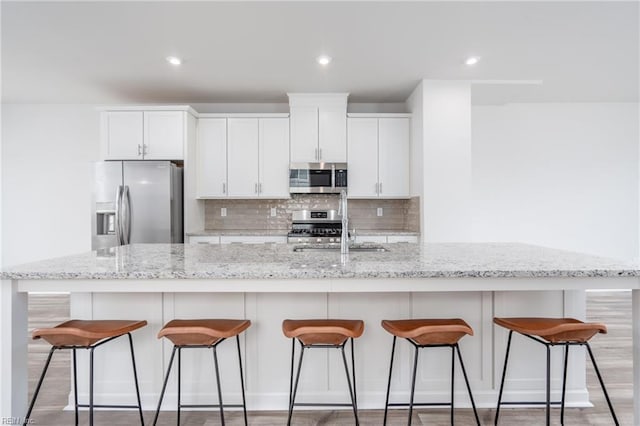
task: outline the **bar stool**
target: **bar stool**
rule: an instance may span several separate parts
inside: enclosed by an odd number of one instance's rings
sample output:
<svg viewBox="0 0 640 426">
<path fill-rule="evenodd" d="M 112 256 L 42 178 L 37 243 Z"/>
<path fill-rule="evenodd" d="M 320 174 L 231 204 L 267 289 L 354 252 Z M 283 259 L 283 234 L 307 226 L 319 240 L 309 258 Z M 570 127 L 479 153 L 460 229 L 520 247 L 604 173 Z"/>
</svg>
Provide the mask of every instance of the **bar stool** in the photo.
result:
<svg viewBox="0 0 640 426">
<path fill-rule="evenodd" d="M 493 318 L 494 323 L 509 330 L 508 340 L 494 424 L 498 424 L 499 413 L 501 404 L 546 404 L 546 424 L 550 425 L 550 405 L 559 403 L 550 401 L 550 348 L 554 346 L 564 346 L 564 360 L 563 379 L 561 405 L 561 424 L 564 424 L 564 411 L 568 354 L 570 346 L 586 346 L 597 376 L 601 386 L 615 424 L 619 424 L 588 341 L 598 333 L 606 333 L 607 329 L 604 324 L 596 323 L 587 323 L 571 318 Z M 502 402 L 502 397 L 512 336 L 514 331 L 536 342 L 543 344 L 546 348 L 546 402 Z"/>
<path fill-rule="evenodd" d="M 164 395 L 176 352 L 178 356 L 178 363 L 177 424 L 180 425 L 180 418 L 181 408 L 219 408 L 221 424 L 225 425 L 224 412 L 224 407 L 235 408 L 243 407 L 244 422 L 247 426 L 247 419 L 242 360 L 240 348 L 239 334 L 250 327 L 252 321 L 246 320 L 220 319 L 190 319 L 184 320 L 176 319 L 167 323 L 158 334 L 158 338 L 166 337 L 174 344 L 153 423 L 154 426 L 157 422 Z M 192 349 L 195 348 L 212 348 L 219 404 L 207 405 L 181 404 L 181 349 Z M 242 404 L 223 404 L 217 353 L 216 347 L 225 340 L 236 336 L 242 397 Z"/>
<path fill-rule="evenodd" d="M 412 411 L 414 406 L 438 406 L 447 405 L 451 407 L 450 416 L 452 426 L 454 422 L 454 387 L 455 353 L 457 353 L 477 424 L 481 425 L 479 419 L 458 343 L 460 339 L 466 335 L 473 335 L 473 329 L 462 319 L 409 319 L 405 320 L 383 320 L 380 325 L 393 336 L 393 340 L 383 423 L 386 426 L 388 407 L 393 406 L 409 406 L 409 413 L 408 426 L 412 421 Z M 452 348 L 451 369 L 451 403 L 414 403 L 414 397 L 417 367 L 418 363 L 419 348 L 448 347 Z M 412 384 L 409 403 L 389 403 L 394 354 L 397 337 L 404 338 L 415 347 L 412 380 Z"/>
<path fill-rule="evenodd" d="M 357 410 L 357 402 L 355 372 L 354 346 L 353 339 L 361 336 L 364 331 L 364 321 L 358 320 L 320 319 L 296 320 L 285 319 L 282 325 L 284 335 L 292 340 L 291 370 L 290 381 L 289 406 L 287 425 L 290 425 L 294 406 L 352 406 L 356 425 L 360 425 Z M 295 403 L 304 351 L 312 348 L 335 348 L 341 350 L 351 400 L 351 404 L 339 403 Z M 293 381 L 294 371 L 295 345 L 296 340 L 300 343 L 301 349 L 295 381 L 295 386 Z M 344 349 L 348 340 L 351 342 L 351 362 L 352 378 L 349 377 L 349 370 Z"/>
<path fill-rule="evenodd" d="M 47 359 L 26 415 L 23 425 L 30 423 L 30 416 L 55 350 L 72 350 L 73 356 L 74 397 L 75 419 L 75 424 L 78 425 L 78 407 L 89 408 L 89 424 L 93 426 L 93 415 L 94 407 L 101 408 L 117 408 L 138 409 L 140 417 L 141 424 L 144 425 L 133 345 L 131 332 L 147 325 L 147 321 L 121 320 L 70 320 L 50 328 L 36 329 L 31 333 L 34 340 L 42 338 L 52 345 Z M 93 403 L 94 350 L 98 347 L 124 335 L 128 335 L 137 400 L 137 406 L 107 405 L 99 405 Z M 89 404 L 78 404 L 76 349 L 89 349 Z"/>
</svg>

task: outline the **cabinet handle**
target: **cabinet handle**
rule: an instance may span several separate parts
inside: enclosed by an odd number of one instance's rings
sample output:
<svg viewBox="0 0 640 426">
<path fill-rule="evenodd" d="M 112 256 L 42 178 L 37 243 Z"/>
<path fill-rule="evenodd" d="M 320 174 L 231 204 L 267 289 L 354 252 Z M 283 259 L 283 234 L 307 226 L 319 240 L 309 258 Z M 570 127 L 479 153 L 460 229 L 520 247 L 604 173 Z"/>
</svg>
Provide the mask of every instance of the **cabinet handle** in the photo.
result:
<svg viewBox="0 0 640 426">
<path fill-rule="evenodd" d="M 222 193 L 225 194 L 226 194 L 226 184 L 224 181 L 222 184 Z"/>
<path fill-rule="evenodd" d="M 378 196 L 379 193 L 379 184 L 377 183 L 375 183 L 375 191 Z"/>
<path fill-rule="evenodd" d="M 380 182 L 379 185 L 379 192 L 381 195 L 383 191 L 382 190 L 382 182 Z"/>
<path fill-rule="evenodd" d="M 315 148 L 314 159 L 318 160 L 319 159 L 318 152 L 318 148 Z"/>
<path fill-rule="evenodd" d="M 254 186 L 254 191 L 257 195 L 258 191 L 258 183 L 255 183 Z"/>
<path fill-rule="evenodd" d="M 322 149 L 320 149 L 322 148 L 318 149 L 319 153 L 318 156 L 318 160 L 321 160 L 322 158 Z"/>
<path fill-rule="evenodd" d="M 143 144 L 143 155 L 147 155 L 147 145 L 145 144 Z"/>
<path fill-rule="evenodd" d="M 141 144 L 138 144 L 138 156 L 141 156 L 142 154 L 142 148 Z"/>
<path fill-rule="evenodd" d="M 259 183 L 258 186 L 258 192 L 259 194 L 262 193 L 262 183 Z"/>
</svg>

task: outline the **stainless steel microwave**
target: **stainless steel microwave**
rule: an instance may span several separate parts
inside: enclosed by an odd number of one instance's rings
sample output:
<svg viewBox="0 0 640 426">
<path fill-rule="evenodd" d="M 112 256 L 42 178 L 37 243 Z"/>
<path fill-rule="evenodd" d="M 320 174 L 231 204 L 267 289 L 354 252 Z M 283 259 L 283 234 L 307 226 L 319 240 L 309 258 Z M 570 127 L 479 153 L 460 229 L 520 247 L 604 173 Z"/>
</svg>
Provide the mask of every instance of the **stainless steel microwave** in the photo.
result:
<svg viewBox="0 0 640 426">
<path fill-rule="evenodd" d="M 291 163 L 289 179 L 290 193 L 340 193 L 343 189 L 347 190 L 347 163 L 332 163 L 322 162 L 320 163 Z"/>
</svg>

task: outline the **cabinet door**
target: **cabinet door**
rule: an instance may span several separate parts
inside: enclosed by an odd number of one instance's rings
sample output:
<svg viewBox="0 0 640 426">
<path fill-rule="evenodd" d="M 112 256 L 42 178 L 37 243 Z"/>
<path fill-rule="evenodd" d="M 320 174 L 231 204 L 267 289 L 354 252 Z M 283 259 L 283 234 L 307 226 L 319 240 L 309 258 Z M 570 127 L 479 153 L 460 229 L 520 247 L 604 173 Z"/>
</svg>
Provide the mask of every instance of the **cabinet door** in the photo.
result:
<svg viewBox="0 0 640 426">
<path fill-rule="evenodd" d="M 204 118 L 199 120 L 198 124 L 197 141 L 197 194 L 198 198 L 219 198 L 227 196 L 226 186 L 227 176 L 227 120 L 223 118 Z"/>
<path fill-rule="evenodd" d="M 259 192 L 261 197 L 270 198 L 289 198 L 289 163 L 288 159 L 289 147 L 289 119 L 285 118 L 265 118 L 259 120 Z"/>
<path fill-rule="evenodd" d="M 349 197 L 374 198 L 378 197 L 378 119 L 374 118 L 348 118 L 348 193 Z"/>
<path fill-rule="evenodd" d="M 410 160 L 409 156 L 410 148 L 410 120 L 407 118 L 379 118 L 379 193 L 380 197 L 391 198 L 402 198 L 410 196 L 409 183 L 409 166 Z"/>
<path fill-rule="evenodd" d="M 318 162 L 318 109 L 315 107 L 291 107 L 290 112 L 291 143 L 290 152 L 290 162 Z"/>
<path fill-rule="evenodd" d="M 112 111 L 104 112 L 102 117 L 103 123 L 103 129 L 102 133 L 103 141 L 103 155 L 104 159 L 122 160 L 135 159 L 142 159 L 143 135 L 143 112 L 139 111 Z"/>
<path fill-rule="evenodd" d="M 184 159 L 184 137 L 185 113 L 181 111 L 151 111 L 149 112 L 144 112 L 144 159 L 153 160 L 179 160 Z"/>
<path fill-rule="evenodd" d="M 228 118 L 228 181 L 229 191 L 228 193 L 230 197 L 258 197 L 258 192 L 259 135 L 258 128 L 258 118 Z"/>
<path fill-rule="evenodd" d="M 345 107 L 324 107 L 320 106 L 318 114 L 319 126 L 319 160 L 323 162 L 347 162 L 346 125 L 347 121 Z"/>
</svg>

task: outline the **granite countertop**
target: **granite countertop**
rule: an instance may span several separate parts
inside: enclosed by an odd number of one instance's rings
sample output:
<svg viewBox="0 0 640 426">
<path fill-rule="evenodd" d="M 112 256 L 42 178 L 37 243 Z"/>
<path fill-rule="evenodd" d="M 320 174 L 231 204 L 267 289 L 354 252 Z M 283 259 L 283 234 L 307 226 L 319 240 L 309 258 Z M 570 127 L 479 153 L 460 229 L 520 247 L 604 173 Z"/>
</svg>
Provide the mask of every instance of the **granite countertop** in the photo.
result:
<svg viewBox="0 0 640 426">
<path fill-rule="evenodd" d="M 204 230 L 193 232 L 187 232 L 186 236 L 287 236 L 289 229 L 277 229 L 273 230 L 265 229 L 229 229 L 227 230 Z M 356 235 L 367 236 L 376 236 L 399 235 L 403 236 L 407 235 L 414 236 L 420 236 L 419 232 L 408 231 L 404 230 L 364 230 L 356 229 Z"/>
<path fill-rule="evenodd" d="M 185 244 L 137 244 L 41 261 L 5 269 L 0 274 L 1 279 L 213 279 L 311 279 L 334 278 L 438 278 L 541 277 L 621 277 L 640 276 L 640 266 L 610 259 L 555 249 L 516 243 L 459 243 L 417 244 L 402 243 L 385 245 L 389 252 L 351 252 L 345 260 L 338 251 L 324 252 L 294 252 L 292 244 L 195 245 Z"/>
</svg>

